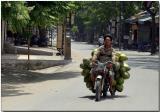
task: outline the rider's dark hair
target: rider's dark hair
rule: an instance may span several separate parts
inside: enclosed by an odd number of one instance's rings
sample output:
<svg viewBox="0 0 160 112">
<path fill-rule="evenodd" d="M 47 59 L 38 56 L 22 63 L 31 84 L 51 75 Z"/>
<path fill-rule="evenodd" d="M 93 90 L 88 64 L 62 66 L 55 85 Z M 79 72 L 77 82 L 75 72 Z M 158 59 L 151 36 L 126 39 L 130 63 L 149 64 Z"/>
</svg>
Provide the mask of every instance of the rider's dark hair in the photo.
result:
<svg viewBox="0 0 160 112">
<path fill-rule="evenodd" d="M 105 36 L 104 34 L 104 41 L 108 36 L 111 40 L 112 42 L 112 36 L 110 34 L 106 34 Z"/>
</svg>

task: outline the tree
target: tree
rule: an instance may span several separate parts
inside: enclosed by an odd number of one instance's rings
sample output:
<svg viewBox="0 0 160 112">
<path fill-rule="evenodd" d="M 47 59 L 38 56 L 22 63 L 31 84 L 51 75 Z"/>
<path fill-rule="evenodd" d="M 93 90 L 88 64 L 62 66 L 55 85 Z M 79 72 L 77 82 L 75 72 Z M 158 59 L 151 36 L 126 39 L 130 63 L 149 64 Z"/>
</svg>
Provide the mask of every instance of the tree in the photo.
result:
<svg viewBox="0 0 160 112">
<path fill-rule="evenodd" d="M 50 27 L 57 24 L 58 23 L 63 23 L 64 21 L 65 16 L 66 18 L 67 13 L 73 10 L 75 10 L 76 6 L 75 6 L 74 2 L 70 2 L 54 1 L 26 1 L 28 2 L 20 1 L 4 1 L 6 2 L 2 2 L 2 7 L 1 5 L 2 13 L 2 19 L 8 22 L 9 26 L 10 25 L 13 32 L 22 32 L 28 37 L 31 37 L 31 36 L 27 30 L 29 30 L 31 26 L 32 27 L 38 27 L 39 29 L 40 38 L 45 38 L 46 36 L 46 28 Z M 29 38 L 28 39 L 28 66 L 29 64 Z"/>
<path fill-rule="evenodd" d="M 39 28 L 40 36 L 40 38 L 45 38 L 46 36 L 46 28 L 51 27 L 54 25 L 57 25 L 59 23 L 63 23 L 66 16 L 69 12 L 70 11 L 75 10 L 76 6 L 74 3 L 75 2 L 70 2 L 54 1 L 34 1 L 36 2 L 30 1 L 32 2 L 28 2 L 28 6 L 35 7 L 31 10 L 30 14 L 31 20 L 31 24 L 34 26 Z"/>
<path fill-rule="evenodd" d="M 88 34 L 90 38 L 90 42 L 94 41 L 93 40 L 94 35 L 101 35 L 110 32 L 107 32 L 107 27 L 110 23 L 111 18 L 112 19 L 116 19 L 120 14 L 121 13 L 120 10 L 121 5 L 119 4 L 122 2 L 118 1 L 113 1 L 115 2 L 107 1 L 93 1 L 91 2 L 81 2 L 82 5 L 78 11 L 76 16 L 78 16 L 75 18 L 79 18 L 78 21 L 76 21 L 80 32 L 78 33 L 86 33 Z M 127 2 L 123 2 L 123 13 L 124 19 L 125 19 L 136 13 L 140 10 L 141 6 L 141 2 L 129 2 L 125 1 Z"/>
<path fill-rule="evenodd" d="M 1 7 L 1 11 L 2 19 L 8 23 L 10 30 L 12 30 L 14 32 L 22 32 L 22 29 L 26 27 L 30 19 L 29 12 L 28 8 L 25 6 L 25 2 L 23 1 L 17 1 L 19 2 L 14 1 L 10 2 L 12 1 L 2 1 Z"/>
</svg>

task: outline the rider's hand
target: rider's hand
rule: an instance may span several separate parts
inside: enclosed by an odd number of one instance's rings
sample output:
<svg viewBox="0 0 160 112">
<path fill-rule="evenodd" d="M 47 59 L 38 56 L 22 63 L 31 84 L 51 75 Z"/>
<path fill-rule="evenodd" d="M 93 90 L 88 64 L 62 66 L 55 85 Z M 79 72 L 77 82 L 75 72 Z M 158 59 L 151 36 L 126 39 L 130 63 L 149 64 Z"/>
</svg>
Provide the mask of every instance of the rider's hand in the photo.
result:
<svg viewBox="0 0 160 112">
<path fill-rule="evenodd" d="M 97 64 L 97 62 L 93 60 L 92 63 L 93 66 L 96 66 Z"/>
</svg>

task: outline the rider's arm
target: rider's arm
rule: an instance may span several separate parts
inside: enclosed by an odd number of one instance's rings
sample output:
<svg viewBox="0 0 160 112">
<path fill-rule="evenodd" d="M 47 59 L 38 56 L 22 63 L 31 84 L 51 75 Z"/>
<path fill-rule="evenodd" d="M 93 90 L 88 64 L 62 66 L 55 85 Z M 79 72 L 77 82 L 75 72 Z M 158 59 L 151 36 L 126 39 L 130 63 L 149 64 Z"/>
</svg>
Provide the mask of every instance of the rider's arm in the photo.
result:
<svg viewBox="0 0 160 112">
<path fill-rule="evenodd" d="M 99 49 L 95 52 L 94 53 L 94 54 L 92 58 L 92 63 L 96 62 L 96 61 L 98 58 L 100 54 L 100 49 Z"/>
</svg>

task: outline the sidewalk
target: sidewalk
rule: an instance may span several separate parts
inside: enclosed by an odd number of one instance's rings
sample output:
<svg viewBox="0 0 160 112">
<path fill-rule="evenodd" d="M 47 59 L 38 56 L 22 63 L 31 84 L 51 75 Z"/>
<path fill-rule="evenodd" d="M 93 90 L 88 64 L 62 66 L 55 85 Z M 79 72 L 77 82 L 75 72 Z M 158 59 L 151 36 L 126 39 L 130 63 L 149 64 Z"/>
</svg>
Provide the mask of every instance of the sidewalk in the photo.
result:
<svg viewBox="0 0 160 112">
<path fill-rule="evenodd" d="M 122 52 L 129 56 L 133 56 L 131 57 L 138 56 L 142 56 L 149 57 L 158 58 L 159 57 L 159 53 L 155 54 L 156 55 L 151 55 L 151 53 L 149 52 L 141 52 L 129 50 L 122 50 L 119 52 Z M 118 49 L 116 50 L 119 51 Z"/>
<path fill-rule="evenodd" d="M 30 70 L 42 69 L 54 66 L 62 65 L 67 64 L 71 62 L 71 60 L 64 60 L 64 56 L 56 56 L 57 51 L 56 48 L 41 48 L 37 47 L 39 48 L 30 48 L 31 52 L 30 59 Z M 20 48 L 23 53 L 24 54 L 2 54 L 1 57 L 1 66 L 2 70 L 11 70 L 9 69 L 16 70 L 25 70 L 27 69 L 28 55 L 26 53 L 27 47 L 17 47 L 18 49 Z"/>
</svg>

